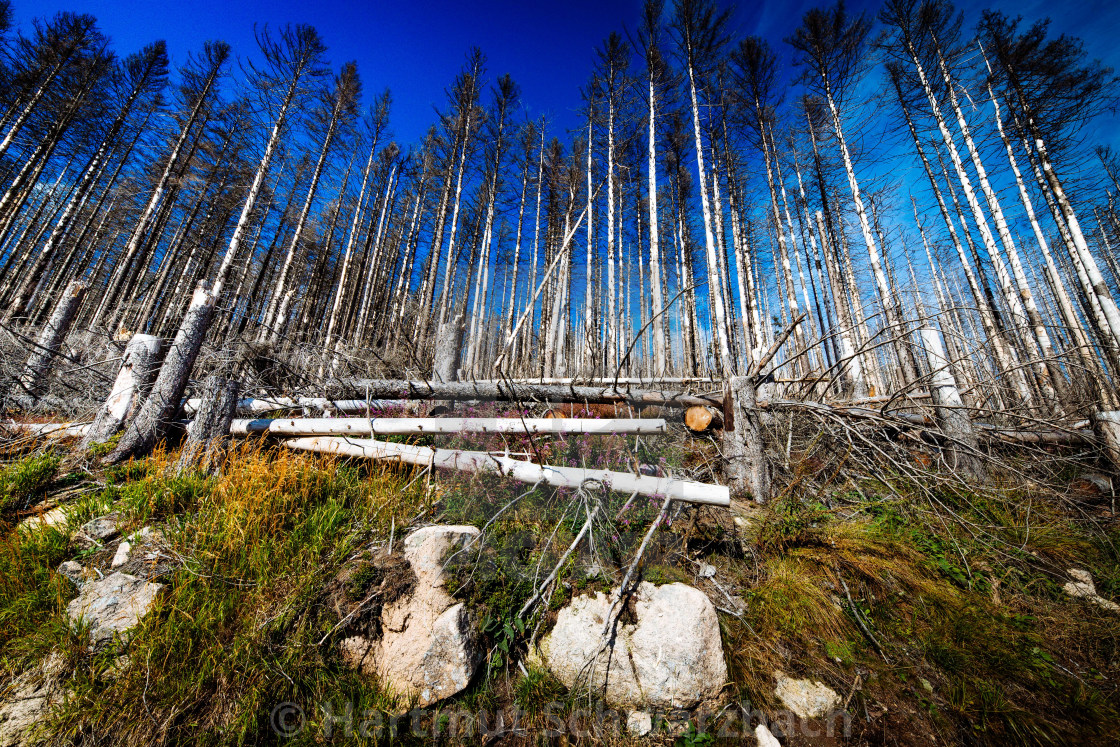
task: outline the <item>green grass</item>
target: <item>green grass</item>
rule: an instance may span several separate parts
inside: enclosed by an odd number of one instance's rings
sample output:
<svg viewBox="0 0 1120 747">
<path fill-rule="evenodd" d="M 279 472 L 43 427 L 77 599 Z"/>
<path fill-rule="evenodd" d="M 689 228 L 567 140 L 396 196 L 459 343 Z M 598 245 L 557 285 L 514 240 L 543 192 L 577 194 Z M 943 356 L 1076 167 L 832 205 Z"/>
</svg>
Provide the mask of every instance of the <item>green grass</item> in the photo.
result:
<svg viewBox="0 0 1120 747">
<path fill-rule="evenodd" d="M 62 460 L 56 455 L 48 453 L 26 457 L 0 469 L 0 512 L 25 508 L 33 501 L 42 497 L 46 489 L 55 478 Z"/>
<path fill-rule="evenodd" d="M 436 708 L 426 729 L 453 726 L 458 711 L 522 709 L 527 727 L 541 730 L 589 703 L 586 693 L 571 693 L 527 658 L 529 638 L 547 631 L 558 609 L 577 594 L 607 590 L 622 575 L 659 503 L 640 499 L 619 516 L 628 496 L 555 490 L 518 484 L 493 475 L 440 474 L 432 489 L 412 471 L 245 446 L 236 450 L 221 475 L 173 474 L 174 455 L 162 454 L 105 471 L 104 484 L 71 504 L 75 522 L 116 509 L 127 531 L 158 524 L 174 559 L 159 606 L 135 631 L 125 650 L 92 651 L 61 615 L 76 592 L 55 568 L 75 553 L 63 531 L 5 532 L 0 541 L 0 686 L 52 649 L 63 652 L 73 668 L 71 698 L 49 723 L 57 742 L 248 744 L 280 742 L 269 721 L 274 707 L 290 701 L 305 708 L 306 729 L 287 741 L 296 744 L 332 743 L 341 727 L 321 710 L 351 705 L 353 730 L 381 725 L 378 739 L 341 739 L 342 743 L 425 743 L 405 726 L 390 740 L 387 727 L 409 704 L 339 662 L 336 594 L 356 603 L 391 573 L 370 548 L 395 530 L 398 544 L 415 522 L 485 526 L 483 541 L 451 562 L 448 589 L 469 606 L 479 630 L 486 664 L 464 692 Z M 644 581 L 701 584 L 721 607 L 734 605 L 692 575 L 700 561 L 719 566 L 718 582 L 743 600 L 742 617 L 719 615 L 734 697 L 775 713 L 774 671 L 821 680 L 848 698 L 859 738 L 874 742 L 876 725 L 962 744 L 1107 743 L 1120 737 L 1120 629 L 1113 614 L 1070 599 L 1061 590 L 1067 568 L 1089 568 L 1101 593 L 1114 599 L 1120 579 L 1116 529 L 1085 521 L 1044 487 L 937 493 L 936 500 L 902 478 L 881 476 L 826 492 L 789 489 L 756 515 L 742 535 L 716 510 L 686 511 L 656 535 L 638 572 Z M 457 444 L 472 449 L 541 449 L 549 461 L 626 469 L 633 440 L 540 439 L 534 445 L 487 436 Z M 596 500 L 603 503 L 593 531 L 595 557 L 583 545 L 562 568 L 552 597 L 522 623 L 516 612 L 576 536 Z M 60 484 L 57 458 L 36 456 L 3 468 L 3 485 L 38 499 Z M 706 744 L 710 735 L 694 728 L 679 743 Z"/>
</svg>

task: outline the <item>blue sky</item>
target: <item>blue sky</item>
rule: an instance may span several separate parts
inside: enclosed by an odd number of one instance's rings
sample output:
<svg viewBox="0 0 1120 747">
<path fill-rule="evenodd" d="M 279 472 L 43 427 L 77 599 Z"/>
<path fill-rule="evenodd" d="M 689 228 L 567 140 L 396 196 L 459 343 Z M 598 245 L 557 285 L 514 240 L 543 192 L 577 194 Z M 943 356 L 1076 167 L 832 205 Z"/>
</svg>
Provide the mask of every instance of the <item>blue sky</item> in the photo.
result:
<svg viewBox="0 0 1120 747">
<path fill-rule="evenodd" d="M 257 57 L 252 24 L 310 23 L 316 27 L 329 47 L 329 58 L 334 68 L 351 59 L 358 62 L 367 98 L 388 86 L 394 95 L 393 128 L 401 143 L 415 143 L 434 120 L 432 106 L 444 106 L 444 91 L 460 68 L 470 46 L 479 46 L 487 56 L 491 77 L 509 72 L 522 88 L 524 105 L 531 116 L 546 113 L 562 129 L 579 127 L 580 88 L 587 82 L 595 58 L 594 51 L 610 31 L 633 27 L 640 19 L 641 0 L 569 0 L 551 3 L 492 0 L 477 2 L 417 0 L 413 3 L 282 0 L 14 0 L 17 24 L 25 28 L 32 18 L 65 9 L 95 14 L 119 53 L 127 54 L 158 38 L 166 38 L 174 63 L 184 61 L 186 53 L 212 38 L 226 39 L 239 57 Z M 1084 37 L 1091 54 L 1120 69 L 1120 3 L 1045 3 L 1039 0 L 1012 3 L 998 0 L 983 6 L 999 7 L 1032 20 L 1049 11 L 1054 17 L 1053 29 Z M 765 35 L 788 61 L 788 52 L 780 41 L 796 27 L 804 10 L 821 2 L 739 2 L 732 21 L 735 35 Z M 854 0 L 852 10 L 877 8 L 879 3 Z M 969 11 L 965 23 L 971 26 L 978 12 Z"/>
</svg>

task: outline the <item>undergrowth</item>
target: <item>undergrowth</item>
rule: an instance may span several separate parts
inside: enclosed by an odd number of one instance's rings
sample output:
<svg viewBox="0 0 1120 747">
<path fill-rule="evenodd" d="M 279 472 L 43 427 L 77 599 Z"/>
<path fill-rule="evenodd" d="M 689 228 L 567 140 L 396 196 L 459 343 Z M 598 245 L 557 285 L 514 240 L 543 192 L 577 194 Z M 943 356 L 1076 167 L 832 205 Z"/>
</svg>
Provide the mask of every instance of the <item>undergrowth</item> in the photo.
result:
<svg viewBox="0 0 1120 747">
<path fill-rule="evenodd" d="M 424 743 L 462 729 L 462 713 L 519 711 L 523 738 L 505 735 L 503 742 L 539 741 L 543 730 L 596 703 L 566 690 L 529 654 L 532 641 L 547 633 L 558 610 L 575 596 L 616 587 L 661 502 L 615 494 L 591 483 L 576 491 L 518 484 L 491 474 L 446 474 L 314 457 L 248 442 L 234 450 L 221 475 L 175 474 L 175 454 L 161 453 L 86 477 L 66 505 L 70 530 L 57 526 L 28 531 L 5 523 L 0 538 L 0 688 L 54 650 L 70 662 L 69 697 L 52 713 L 48 731 L 57 744 Z M 851 744 L 1000 744 L 1107 743 L 1120 738 L 1120 630 L 1116 614 L 1066 595 L 1070 568 L 1088 569 L 1103 596 L 1115 599 L 1120 581 L 1116 523 L 1087 518 L 1045 484 L 995 479 L 985 490 L 922 490 L 896 475 L 838 482 L 825 491 L 808 490 L 798 474 L 820 466 L 795 456 L 783 492 L 764 508 L 737 507 L 738 527 L 722 509 L 675 509 L 644 554 L 637 577 L 654 583 L 685 582 L 703 589 L 718 608 L 731 684 L 725 696 L 749 710 L 780 713 L 773 686 L 776 672 L 823 681 L 843 697 Z M 448 561 L 448 590 L 467 604 L 485 652 L 480 671 L 465 691 L 425 713 L 414 734 L 407 701 L 340 662 L 337 645 L 350 628 L 376 633 L 375 607 L 343 625 L 342 614 L 392 578 L 405 594 L 408 579 L 384 559 L 389 542 L 426 523 L 470 524 L 483 529 L 481 539 Z M 69 544 L 73 527 L 111 510 L 119 513 L 123 532 L 158 526 L 167 567 L 156 580 L 168 588 L 126 644 L 95 650 L 64 619 L 65 608 L 78 592 L 56 569 L 64 559 L 91 560 Z M 704 446 L 619 438 L 487 438 L 457 439 L 457 447 L 517 453 L 571 466 L 628 469 L 636 462 L 677 470 Z M 75 478 L 58 475 L 59 457 L 34 453 L 0 470 L 5 516 L 21 517 Z M 559 568 L 556 583 L 528 616 L 517 614 L 594 513 L 591 535 Z M 664 743 L 717 743 L 714 725 L 692 720 L 683 733 L 655 732 Z M 807 744 L 795 729 L 781 734 L 783 745 Z M 706 563 L 717 567 L 715 580 L 696 572 Z"/>
</svg>

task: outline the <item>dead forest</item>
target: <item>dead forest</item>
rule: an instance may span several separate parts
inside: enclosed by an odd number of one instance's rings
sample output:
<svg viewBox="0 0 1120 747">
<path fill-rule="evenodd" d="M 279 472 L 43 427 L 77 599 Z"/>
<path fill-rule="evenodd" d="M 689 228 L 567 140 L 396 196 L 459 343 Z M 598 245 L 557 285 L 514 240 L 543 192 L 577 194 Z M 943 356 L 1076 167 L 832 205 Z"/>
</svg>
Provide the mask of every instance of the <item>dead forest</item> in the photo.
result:
<svg viewBox="0 0 1120 747">
<path fill-rule="evenodd" d="M 730 38 L 726 13 L 706 2 L 649 3 L 630 31 L 605 38 L 584 94 L 586 129 L 562 134 L 523 113 L 512 76 L 489 77 L 483 52 L 473 49 L 447 89 L 448 101 L 422 142 L 405 147 L 391 139 L 391 93 L 366 94 L 354 63 L 331 68 L 326 45 L 311 27 L 264 28 L 240 65 L 220 40 L 187 52 L 173 72 L 164 42 L 118 56 L 90 17 L 66 13 L 14 30 L 5 6 L 0 278 L 8 406 L 86 413 L 120 359 L 140 347 L 163 366 L 141 428 L 146 443 L 175 412 L 190 382 L 218 372 L 253 395 L 366 396 L 364 380 L 496 380 L 672 389 L 753 374 L 774 402 L 930 404 L 933 425 L 972 451 L 985 430 L 1024 440 L 1075 439 L 1091 415 L 1114 408 L 1120 361 L 1120 312 L 1117 307 L 1117 158 L 1084 134 L 1115 107 L 1113 71 L 1087 58 L 1079 41 L 992 11 L 967 30 L 950 3 L 886 2 L 877 19 L 849 13 L 842 4 L 810 11 L 780 50 L 762 38 Z M 893 160 L 914 167 L 914 180 L 885 177 L 868 140 L 893 138 Z"/>
<path fill-rule="evenodd" d="M 435 737 L 443 708 L 524 709 L 530 730 L 500 732 L 500 743 L 530 743 L 547 723 L 543 703 L 587 695 L 630 711 L 618 734 L 704 745 L 701 710 L 744 719 L 743 743 L 805 745 L 805 727 L 842 717 L 847 744 L 1110 744 L 1120 721 L 1120 557 L 1116 499 L 1120 456 L 1120 154 L 1110 146 L 1120 102 L 1120 78 L 1074 37 L 996 10 L 962 12 L 947 0 L 887 0 L 871 15 L 839 2 L 808 10 L 785 40 L 734 33 L 731 11 L 715 0 L 645 0 L 641 13 L 595 50 L 575 128 L 562 129 L 522 97 L 514 71 L 491 71 L 483 49 L 466 49 L 420 142 L 398 142 L 392 104 L 411 92 L 382 90 L 377 71 L 332 59 L 327 40 L 307 24 L 255 28 L 256 49 L 211 40 L 198 49 L 117 50 L 93 16 L 64 12 L 17 27 L 10 0 L 0 0 L 0 746 L 43 728 L 47 744 L 242 744 L 301 738 L 267 711 L 336 688 L 384 715 L 401 710 L 381 684 L 429 709 Z M 642 609 L 666 605 L 653 637 L 696 646 L 668 676 L 658 648 L 652 672 L 673 686 L 632 697 L 567 660 L 583 650 L 573 620 L 596 603 L 588 662 L 623 640 L 638 659 Z M 135 593 L 144 598 L 129 626 L 104 632 L 73 605 Z M 436 663 L 429 687 L 396 660 Z M 15 731 L 26 692 L 40 705 Z M 798 687 L 828 705 L 799 710 Z M 299 728 L 321 728 L 307 704 Z"/>
</svg>

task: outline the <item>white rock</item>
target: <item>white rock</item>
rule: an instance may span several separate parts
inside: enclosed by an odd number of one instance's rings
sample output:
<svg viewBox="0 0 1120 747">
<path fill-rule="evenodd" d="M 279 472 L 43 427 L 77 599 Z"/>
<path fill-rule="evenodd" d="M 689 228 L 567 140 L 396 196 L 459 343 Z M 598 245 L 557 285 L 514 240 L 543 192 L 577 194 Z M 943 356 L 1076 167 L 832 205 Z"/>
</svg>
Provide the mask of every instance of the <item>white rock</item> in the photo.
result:
<svg viewBox="0 0 1120 747">
<path fill-rule="evenodd" d="M 841 698 L 835 691 L 818 681 L 794 679 L 780 671 L 775 674 L 777 681 L 775 693 L 786 708 L 802 718 L 816 718 L 828 715 L 841 705 Z"/>
<path fill-rule="evenodd" d="M 1083 569 L 1069 569 L 1068 573 L 1075 581 L 1066 583 L 1062 588 L 1068 595 L 1074 598 L 1084 599 L 1106 610 L 1114 612 L 1120 612 L 1120 605 L 1098 595 L 1090 573 Z"/>
<path fill-rule="evenodd" d="M 601 635 L 610 606 L 610 597 L 601 593 L 579 596 L 558 614 L 556 625 L 540 644 L 540 653 L 546 665 L 560 681 L 570 688 L 588 684 L 613 704 L 622 705 L 687 708 L 700 702 L 717 698 L 727 679 L 716 609 L 704 593 L 679 582 L 658 587 L 643 582 L 636 591 L 634 601 L 635 623 L 617 623 L 611 646 L 605 646 Z"/>
<path fill-rule="evenodd" d="M 1095 592 L 1095 586 L 1089 571 L 1082 569 L 1069 569 L 1068 572 L 1071 577 L 1076 581 L 1087 585 L 1089 589 Z"/>
<path fill-rule="evenodd" d="M 701 578 L 711 578 L 715 576 L 718 570 L 713 565 L 705 563 L 701 565 L 697 575 Z"/>
<path fill-rule="evenodd" d="M 36 726 L 46 719 L 52 706 L 61 700 L 63 693 L 58 681 L 64 663 L 60 654 L 52 653 L 35 667 L 21 675 L 12 683 L 6 699 L 0 703 L 0 747 L 16 747 L 34 743 Z"/>
<path fill-rule="evenodd" d="M 418 530 L 405 538 L 403 554 L 418 578 L 413 592 L 385 606 L 382 612 L 382 639 L 373 640 L 360 636 L 349 637 L 341 642 L 341 655 L 347 664 L 377 676 L 395 692 L 406 697 L 417 697 L 419 707 L 425 707 L 465 689 L 473 675 L 479 656 L 475 634 L 464 604 L 455 602 L 445 589 L 443 567 L 449 556 L 480 533 L 474 526 L 434 526 Z"/>
<path fill-rule="evenodd" d="M 69 520 L 69 507 L 65 506 L 58 506 L 42 514 L 25 519 L 19 524 L 19 528 L 23 531 L 30 532 L 52 528 L 65 529 Z"/>
<path fill-rule="evenodd" d="M 652 730 L 652 718 L 649 712 L 642 711 L 633 711 L 628 714 L 627 721 L 627 730 L 632 734 L 638 736 L 647 736 Z"/>
<path fill-rule="evenodd" d="M 759 747 L 781 747 L 781 743 L 772 733 L 765 724 L 760 723 L 756 727 L 754 731 L 757 742 Z"/>
<path fill-rule="evenodd" d="M 67 606 L 67 616 L 72 623 L 82 620 L 90 624 L 90 639 L 95 645 L 110 640 L 116 635 L 125 636 L 149 610 L 163 588 L 162 584 L 148 582 L 134 576 L 118 572 L 98 581 L 83 585 L 80 595 Z"/>
<path fill-rule="evenodd" d="M 119 545 L 111 562 L 111 568 L 117 568 L 128 562 L 132 547 L 132 544 L 128 541 L 124 540 Z"/>
</svg>

